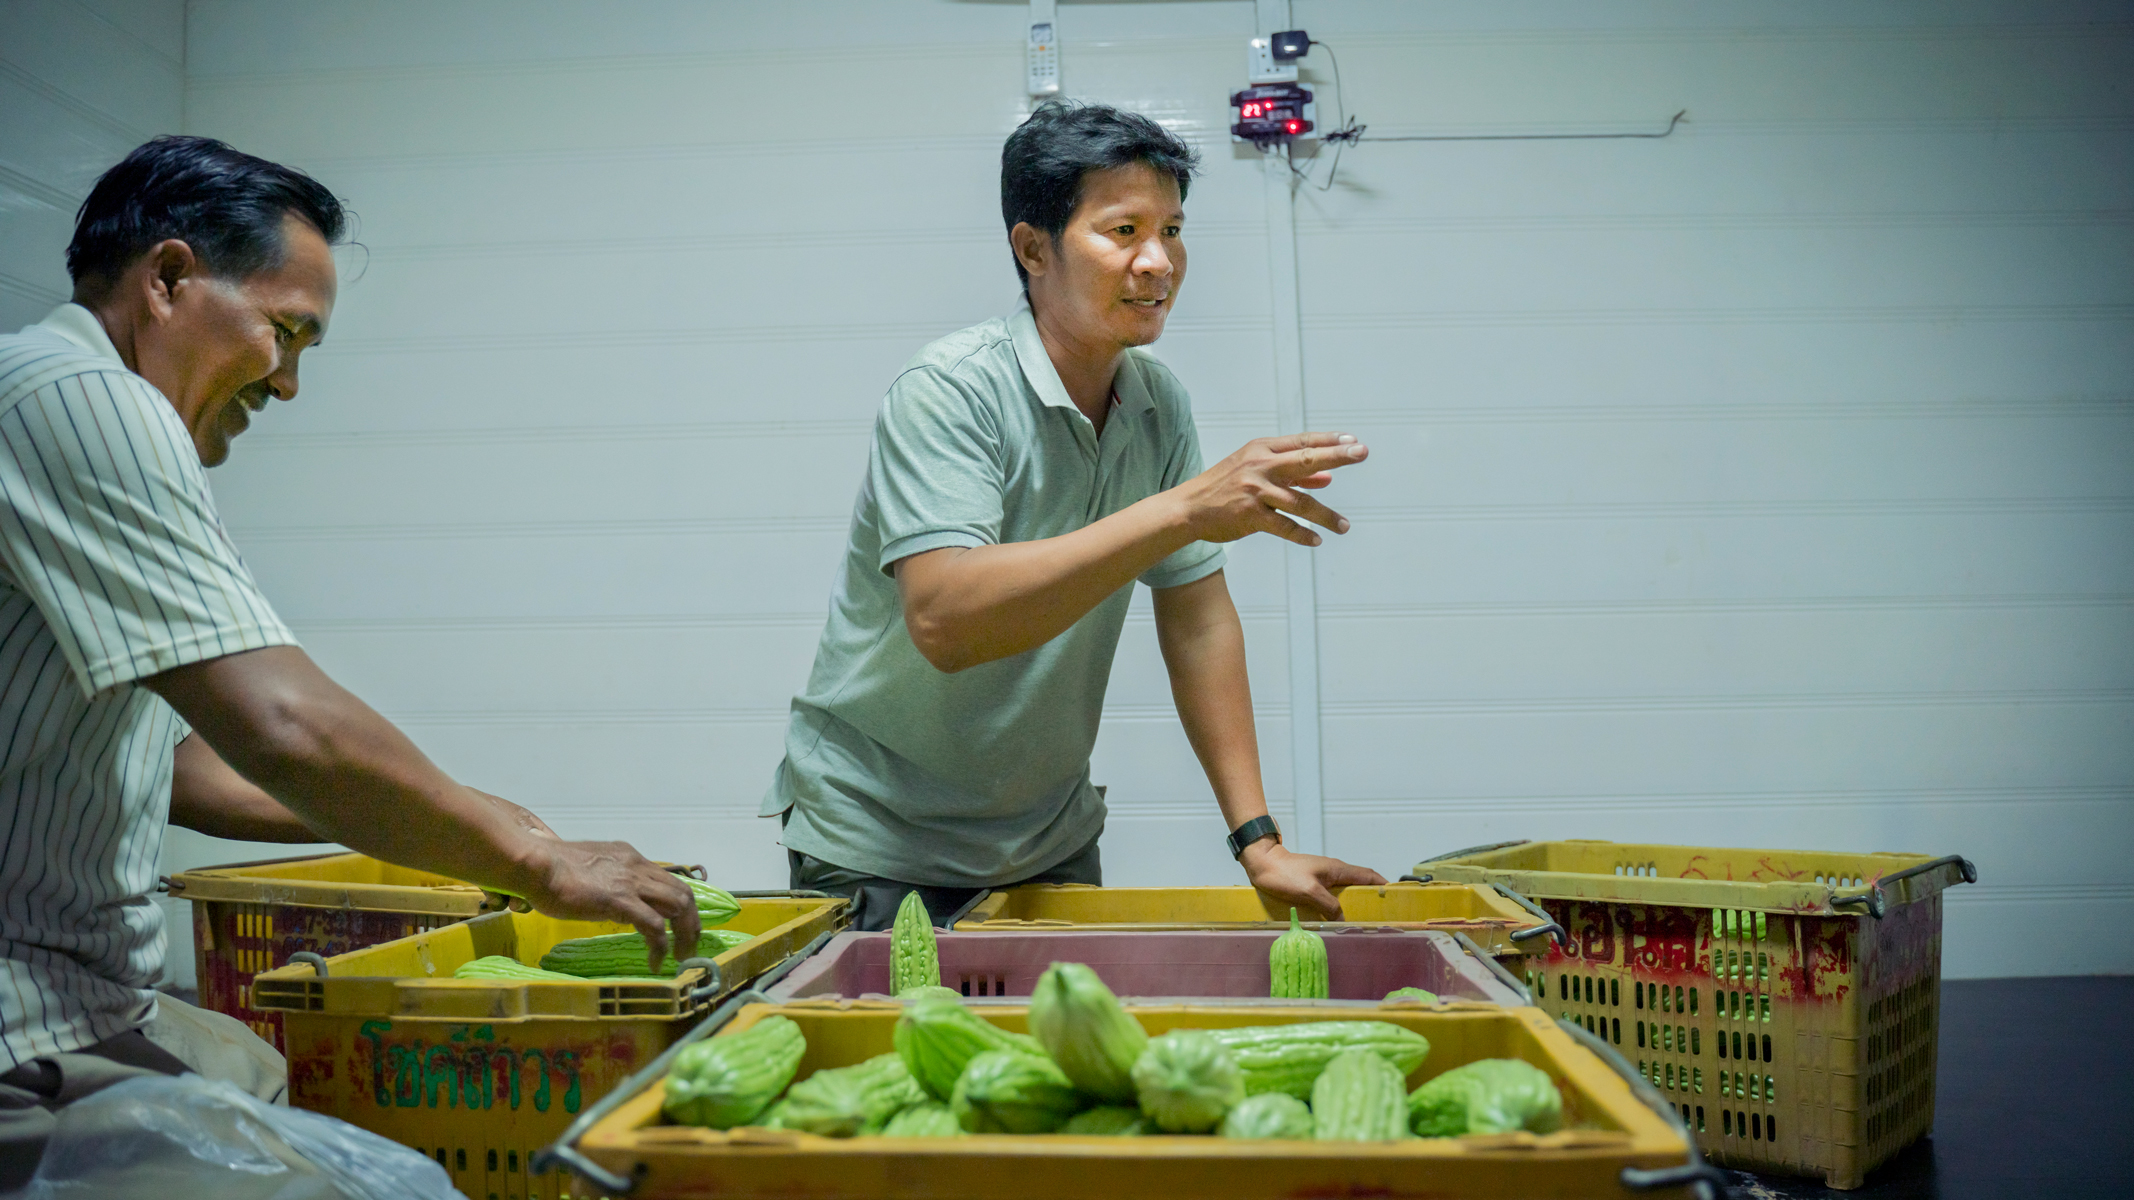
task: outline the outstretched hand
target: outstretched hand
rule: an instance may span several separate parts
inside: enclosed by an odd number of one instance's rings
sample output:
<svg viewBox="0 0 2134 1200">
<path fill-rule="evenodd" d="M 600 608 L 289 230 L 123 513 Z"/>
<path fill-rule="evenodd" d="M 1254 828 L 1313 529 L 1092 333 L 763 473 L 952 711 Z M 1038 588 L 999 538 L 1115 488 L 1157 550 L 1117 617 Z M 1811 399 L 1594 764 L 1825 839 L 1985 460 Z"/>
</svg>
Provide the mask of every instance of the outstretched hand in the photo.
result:
<svg viewBox="0 0 2134 1200">
<path fill-rule="evenodd" d="M 1187 510 L 1186 521 L 1199 541 L 1232 542 L 1256 532 L 1267 532 L 1305 546 L 1320 545 L 1321 536 L 1292 516 L 1339 534 L 1349 530 L 1348 520 L 1305 492 L 1330 485 L 1332 470 L 1358 463 L 1368 457 L 1368 449 L 1351 435 L 1336 433 L 1307 433 L 1254 440 L 1176 489 Z"/>
<path fill-rule="evenodd" d="M 1385 885 L 1388 881 L 1378 872 L 1329 857 L 1291 852 L 1277 842 L 1263 840 L 1248 847 L 1241 861 L 1253 886 L 1284 903 L 1319 912 L 1328 920 L 1342 920 L 1342 909 L 1331 889 L 1353 885 Z"/>
<path fill-rule="evenodd" d="M 543 860 L 536 872 L 541 883 L 530 888 L 526 898 L 537 912 L 566 919 L 612 921 L 632 924 L 646 938 L 650 973 L 656 974 L 670 947 L 668 928 L 671 921 L 674 939 L 685 949 L 695 948 L 703 930 L 692 890 L 676 875 L 642 857 L 632 846 L 621 842 L 572 842 L 540 838 L 536 843 Z"/>
</svg>

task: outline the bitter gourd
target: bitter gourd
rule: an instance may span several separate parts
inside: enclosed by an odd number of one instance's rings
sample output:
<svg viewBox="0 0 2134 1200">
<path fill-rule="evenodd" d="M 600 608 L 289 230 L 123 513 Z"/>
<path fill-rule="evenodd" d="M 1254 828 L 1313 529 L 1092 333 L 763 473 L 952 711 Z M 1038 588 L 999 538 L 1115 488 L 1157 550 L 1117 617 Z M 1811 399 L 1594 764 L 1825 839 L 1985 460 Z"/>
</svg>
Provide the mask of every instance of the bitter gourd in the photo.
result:
<svg viewBox="0 0 2134 1200">
<path fill-rule="evenodd" d="M 1045 1133 L 1054 1131 L 1085 1104 L 1070 1081 L 1050 1059 L 1013 1050 L 989 1050 L 972 1057 L 953 1087 L 950 1106 L 962 1127 L 971 1133 Z"/>
<path fill-rule="evenodd" d="M 664 1113 L 675 1122 L 724 1130 L 754 1121 L 791 1082 L 807 1047 L 799 1026 L 786 1017 L 773 1015 L 742 1031 L 708 1038 L 685 1047 L 674 1059 L 665 1083 Z"/>
<path fill-rule="evenodd" d="M 475 959 L 456 968 L 453 973 L 455 978 L 486 980 L 537 980 L 582 982 L 581 977 L 528 966 L 508 956 L 492 955 Z"/>
<path fill-rule="evenodd" d="M 1330 1060 L 1340 1051 L 1355 1047 L 1372 1049 L 1394 1066 L 1405 1077 L 1426 1059 L 1430 1046 L 1424 1036 L 1389 1022 L 1360 1020 L 1311 1022 L 1285 1025 L 1240 1027 L 1210 1030 L 1209 1034 L 1229 1051 L 1242 1071 L 1247 1095 L 1278 1091 L 1303 1099 L 1309 1097 L 1314 1082 Z"/>
<path fill-rule="evenodd" d="M 1075 1115 L 1059 1128 L 1058 1132 L 1063 1135 L 1090 1136 L 1140 1136 L 1146 1132 L 1148 1121 L 1136 1107 L 1108 1105 L 1089 1109 Z"/>
<path fill-rule="evenodd" d="M 647 974 L 649 950 L 642 934 L 627 932 L 572 939 L 559 943 L 540 959 L 540 968 L 582 978 L 604 978 L 623 975 L 642 976 Z M 724 930 L 704 930 L 693 955 L 684 956 L 716 957 L 753 939 L 757 935 Z M 671 950 L 654 975 L 672 977 L 680 971 L 677 960 Z"/>
<path fill-rule="evenodd" d="M 1382 1003 L 1414 1002 L 1432 1005 L 1440 1002 L 1439 996 L 1427 990 L 1417 987 L 1404 987 L 1388 993 Z"/>
<path fill-rule="evenodd" d="M 740 911 L 740 901 L 724 890 L 688 876 L 681 876 L 692 892 L 701 925 L 708 927 L 722 925 L 734 918 Z"/>
<path fill-rule="evenodd" d="M 940 985 L 938 949 L 929 913 L 918 892 L 907 892 L 897 910 L 891 935 L 891 993 L 901 994 L 911 988 Z"/>
<path fill-rule="evenodd" d="M 1319 1141 L 1381 1141 L 1401 1139 L 1409 1135 L 1407 1099 L 1403 1074 L 1380 1055 L 1366 1048 L 1351 1048 L 1334 1055 L 1321 1073 L 1312 1088 L 1313 1138 Z"/>
<path fill-rule="evenodd" d="M 1108 1104 L 1132 1104 L 1137 1093 L 1130 1071 L 1149 1041 L 1146 1032 L 1090 967 L 1081 963 L 1053 963 L 1039 978 L 1028 1005 L 1029 1030 L 1063 1072 L 1080 1090 Z"/>
<path fill-rule="evenodd" d="M 897 1113 L 879 1132 L 882 1137 L 963 1137 L 965 1132 L 950 1107 L 940 1101 L 924 1100 Z"/>
<path fill-rule="evenodd" d="M 913 1077 L 930 1096 L 945 1101 L 952 1097 L 956 1083 L 973 1057 L 988 1050 L 1009 1050 L 1043 1058 L 1043 1050 L 1033 1038 L 992 1025 L 953 999 L 925 999 L 906 1005 L 893 1031 L 893 1045 Z"/>
<path fill-rule="evenodd" d="M 1150 1039 L 1131 1071 L 1140 1107 L 1159 1129 L 1173 1133 L 1205 1133 L 1215 1128 L 1230 1108 L 1244 1098 L 1244 1086 L 1238 1064 L 1210 1034 L 1195 1030 L 1174 1030 Z"/>
<path fill-rule="evenodd" d="M 954 990 L 941 985 L 921 985 L 900 990 L 895 993 L 896 999 L 908 1002 L 914 1002 L 926 999 L 943 999 L 961 1004 L 962 996 Z"/>
<path fill-rule="evenodd" d="M 1509 1132 L 1523 1129 L 1542 1134 L 1562 1127 L 1562 1097 L 1547 1073 L 1527 1062 L 1514 1059 L 1479 1060 L 1449 1070 L 1422 1084 L 1406 1100 L 1409 1125 L 1418 1136 L 1430 1137 Z"/>
<path fill-rule="evenodd" d="M 846 1137 L 877 1132 L 897 1113 L 926 1099 L 897 1054 L 887 1053 L 852 1066 L 820 1070 L 792 1084 L 784 1097 L 775 1103 L 760 1122 L 767 1127 L 789 1129 L 831 1137 Z"/>
<path fill-rule="evenodd" d="M 1282 1092 L 1266 1092 L 1245 1098 L 1227 1113 L 1218 1129 L 1218 1135 L 1226 1138 L 1308 1140 L 1314 1136 L 1313 1114 L 1304 1101 Z"/>
<path fill-rule="evenodd" d="M 1291 929 L 1274 940 L 1269 957 L 1271 983 L 1270 996 L 1275 998 L 1326 999 L 1329 995 L 1327 949 L 1324 940 L 1317 934 L 1301 926 L 1296 907 L 1290 910 Z"/>
</svg>

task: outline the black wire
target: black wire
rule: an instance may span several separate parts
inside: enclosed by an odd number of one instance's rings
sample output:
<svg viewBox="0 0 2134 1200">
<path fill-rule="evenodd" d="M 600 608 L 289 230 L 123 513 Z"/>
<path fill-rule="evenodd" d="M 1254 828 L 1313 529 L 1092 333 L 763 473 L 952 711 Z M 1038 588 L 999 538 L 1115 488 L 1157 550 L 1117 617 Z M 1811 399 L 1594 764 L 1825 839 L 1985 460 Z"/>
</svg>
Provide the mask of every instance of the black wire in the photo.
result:
<svg viewBox="0 0 2134 1200">
<path fill-rule="evenodd" d="M 1460 141 L 1529 140 L 1661 139 L 1671 135 L 1687 113 L 1686 108 L 1673 115 L 1664 130 L 1657 132 L 1623 132 L 1609 133 L 1494 135 L 1425 135 L 1378 137 L 1358 137 L 1353 140 L 1374 142 Z"/>
<path fill-rule="evenodd" d="M 1337 176 L 1340 158 L 1347 144 L 1357 139 L 1364 127 L 1352 125 L 1345 114 L 1345 89 L 1342 84 L 1338 58 L 1331 45 L 1312 39 L 1308 45 L 1325 48 L 1333 68 L 1337 107 L 1337 119 L 1340 123 L 1335 130 L 1323 135 L 1319 140 L 1321 144 L 1307 161 L 1307 170 L 1299 171 L 1294 163 L 1293 143 L 1285 146 L 1285 158 L 1293 175 L 1323 192 L 1330 190 Z M 1336 143 L 1336 152 L 1329 161 L 1329 172 L 1324 184 L 1315 184 L 1309 167 L 1316 163 L 1324 146 L 1328 142 Z"/>
<path fill-rule="evenodd" d="M 1299 170 L 1294 162 L 1293 143 L 1284 143 L 1284 156 L 1292 175 L 1323 192 L 1331 189 L 1335 180 L 1343 150 L 1352 143 L 1504 141 L 1525 140 L 1560 140 L 1661 139 L 1671 136 L 1688 111 L 1684 108 L 1673 115 L 1661 132 L 1644 132 L 1538 134 L 1365 136 L 1366 125 L 1351 120 L 1345 112 L 1345 95 L 1337 53 L 1329 44 L 1313 39 L 1307 45 L 1325 49 L 1333 70 L 1338 126 L 1322 134 L 1305 170 Z M 1337 147 L 1330 160 L 1328 176 L 1323 184 L 1315 183 L 1311 169 L 1329 142 Z"/>
</svg>

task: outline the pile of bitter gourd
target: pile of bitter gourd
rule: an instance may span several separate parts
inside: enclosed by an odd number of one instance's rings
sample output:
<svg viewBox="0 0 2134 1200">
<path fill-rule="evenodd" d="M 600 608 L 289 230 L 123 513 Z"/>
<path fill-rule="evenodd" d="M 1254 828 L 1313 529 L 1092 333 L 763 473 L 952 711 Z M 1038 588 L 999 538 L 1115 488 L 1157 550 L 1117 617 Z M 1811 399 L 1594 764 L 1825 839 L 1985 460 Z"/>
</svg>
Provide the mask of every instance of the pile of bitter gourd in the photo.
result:
<svg viewBox="0 0 2134 1200">
<path fill-rule="evenodd" d="M 1027 1035 L 988 1023 L 938 983 L 938 960 L 923 905 L 907 896 L 892 936 L 892 985 L 906 1005 L 895 1026 L 893 1052 L 793 1081 L 807 1048 L 800 1026 L 784 1016 L 771 1015 L 743 1030 L 690 1044 L 677 1055 L 665 1080 L 664 1114 L 672 1122 L 722 1129 L 751 1125 L 831 1136 L 954 1136 L 989 1133 L 1090 1135 L 1213 1134 L 1223 1137 L 1369 1141 L 1560 1127 L 1562 1098 L 1545 1072 L 1519 1060 L 1484 1060 L 1447 1071 L 1409 1093 L 1404 1080 L 1430 1053 L 1424 1036 L 1389 1022 L 1361 1020 L 1166 1032 L 1152 1038 L 1087 965 L 1055 962 L 1041 977 L 1029 1001 Z"/>
</svg>

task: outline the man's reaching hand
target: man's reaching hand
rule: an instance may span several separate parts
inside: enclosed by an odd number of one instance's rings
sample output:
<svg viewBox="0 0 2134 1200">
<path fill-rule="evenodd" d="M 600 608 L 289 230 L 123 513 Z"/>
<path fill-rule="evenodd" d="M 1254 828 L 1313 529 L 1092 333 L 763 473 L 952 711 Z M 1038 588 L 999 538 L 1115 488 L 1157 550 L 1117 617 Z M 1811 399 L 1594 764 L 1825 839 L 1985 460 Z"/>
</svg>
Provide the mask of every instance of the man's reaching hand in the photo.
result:
<svg viewBox="0 0 2134 1200">
<path fill-rule="evenodd" d="M 1263 531 L 1309 547 L 1319 545 L 1321 537 L 1291 515 L 1339 534 L 1349 530 L 1348 520 L 1304 492 L 1327 487 L 1333 470 L 1365 460 L 1369 449 L 1349 434 L 1309 433 L 1256 439 L 1172 492 L 1186 507 L 1186 522 L 1198 540 L 1227 543 Z"/>
<path fill-rule="evenodd" d="M 1331 889 L 1353 885 L 1385 885 L 1387 880 L 1375 871 L 1334 858 L 1290 852 L 1278 842 L 1264 840 L 1247 847 L 1241 861 L 1253 886 L 1285 903 L 1322 913 L 1325 919 L 1338 920 L 1342 917 L 1341 905 Z"/>
</svg>

